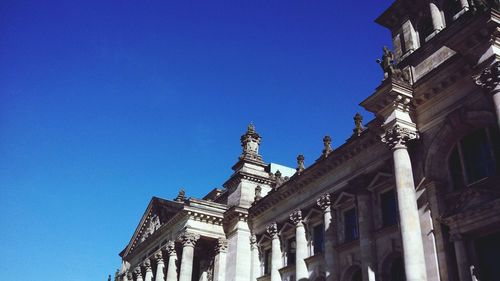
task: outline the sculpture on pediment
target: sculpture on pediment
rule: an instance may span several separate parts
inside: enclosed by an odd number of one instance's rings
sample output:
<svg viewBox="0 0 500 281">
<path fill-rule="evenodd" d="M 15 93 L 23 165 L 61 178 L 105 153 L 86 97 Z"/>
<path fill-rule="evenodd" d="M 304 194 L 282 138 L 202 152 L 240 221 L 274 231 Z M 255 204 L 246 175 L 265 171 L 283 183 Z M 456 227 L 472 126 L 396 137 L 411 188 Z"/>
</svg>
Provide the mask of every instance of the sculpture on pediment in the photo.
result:
<svg viewBox="0 0 500 281">
<path fill-rule="evenodd" d="M 383 46 L 383 54 L 381 58 L 377 60 L 377 62 L 381 67 L 384 72 L 384 80 L 388 78 L 392 78 L 398 80 L 406 82 L 409 82 L 409 78 L 407 74 L 402 71 L 399 67 L 397 67 L 396 59 L 394 53 L 390 50 L 389 50 L 387 46 Z"/>
<path fill-rule="evenodd" d="M 154 214 L 149 218 L 148 223 L 148 224 L 145 229 L 143 234 L 142 235 L 140 240 L 141 242 L 145 240 L 150 236 L 158 229 L 160 228 L 161 224 L 161 222 L 159 216 L 156 214 Z"/>
</svg>

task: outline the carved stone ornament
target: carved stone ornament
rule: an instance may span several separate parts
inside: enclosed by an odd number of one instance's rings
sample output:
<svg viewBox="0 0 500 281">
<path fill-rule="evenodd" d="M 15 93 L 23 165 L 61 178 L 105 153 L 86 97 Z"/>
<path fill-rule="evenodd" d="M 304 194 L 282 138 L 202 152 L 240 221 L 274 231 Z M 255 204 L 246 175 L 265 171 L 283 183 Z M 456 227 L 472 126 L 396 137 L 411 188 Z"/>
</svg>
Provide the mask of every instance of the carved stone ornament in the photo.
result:
<svg viewBox="0 0 500 281">
<path fill-rule="evenodd" d="M 297 156 L 297 165 L 298 165 L 296 169 L 296 171 L 300 174 L 305 168 L 304 163 L 305 157 L 301 154 Z"/>
<path fill-rule="evenodd" d="M 152 271 L 151 267 L 151 263 L 150 259 L 146 259 L 143 264 L 144 267 L 146 271 Z"/>
<path fill-rule="evenodd" d="M 274 175 L 275 183 L 275 188 L 279 187 L 280 186 L 284 183 L 284 180 L 280 171 L 278 170 L 277 170 Z"/>
<path fill-rule="evenodd" d="M 154 259 L 156 260 L 157 264 L 159 263 L 163 263 L 163 255 L 161 251 L 161 250 L 157 252 L 154 255 Z"/>
<path fill-rule="evenodd" d="M 272 222 L 274 223 L 269 224 L 266 229 L 267 233 L 269 234 L 272 239 L 273 237 L 273 239 L 278 237 L 278 231 L 276 222 Z"/>
<path fill-rule="evenodd" d="M 292 222 L 294 225 L 298 225 L 298 224 L 302 223 L 302 213 L 300 209 L 296 209 L 291 213 L 289 217 Z"/>
<path fill-rule="evenodd" d="M 147 226 L 144 231 L 144 232 L 141 237 L 140 240 L 142 242 L 148 238 L 150 236 L 158 229 L 160 228 L 161 224 L 161 222 L 159 216 L 156 214 L 154 214 L 149 218 Z"/>
<path fill-rule="evenodd" d="M 180 202 L 184 202 L 185 198 L 185 190 L 182 188 L 180 188 L 177 196 L 175 199 L 175 201 Z"/>
<path fill-rule="evenodd" d="M 475 77 L 475 81 L 477 85 L 481 86 L 487 93 L 489 93 L 493 94 L 499 91 L 498 87 L 500 83 L 500 62 L 496 61 L 491 65 L 482 71 L 482 72 L 479 76 Z"/>
<path fill-rule="evenodd" d="M 250 242 L 251 248 L 252 250 L 257 249 L 257 238 L 255 234 L 252 234 L 250 237 Z"/>
<path fill-rule="evenodd" d="M 228 243 L 226 239 L 224 238 L 219 238 L 217 241 L 215 248 L 215 251 L 216 253 L 225 252 L 223 253 L 227 252 Z"/>
<path fill-rule="evenodd" d="M 409 82 L 409 78 L 407 74 L 402 71 L 397 65 L 396 59 L 394 53 L 390 50 L 389 50 L 387 46 L 383 46 L 383 51 L 382 58 L 377 60 L 377 62 L 381 67 L 384 72 L 384 80 L 388 78 L 390 78 L 401 81 L 408 82 Z"/>
<path fill-rule="evenodd" d="M 176 255 L 175 244 L 175 242 L 173 241 L 168 241 L 166 245 L 166 250 L 169 254 L 171 256 Z"/>
<path fill-rule="evenodd" d="M 133 273 L 132 272 L 128 272 L 127 275 L 127 279 L 132 281 L 133 279 Z"/>
<path fill-rule="evenodd" d="M 407 143 L 412 140 L 420 138 L 419 137 L 418 133 L 407 128 L 402 128 L 397 124 L 391 128 L 386 130 L 385 134 L 382 137 L 382 142 L 386 143 L 391 149 L 402 148 L 406 147 Z"/>
<path fill-rule="evenodd" d="M 330 210 L 329 209 L 331 205 L 331 197 L 328 193 L 321 196 L 317 199 L 317 204 L 321 210 L 322 209 L 324 211 Z"/>
<path fill-rule="evenodd" d="M 255 131 L 255 127 L 252 123 L 248 125 L 246 133 L 242 135 L 240 139 L 242 148 L 243 148 L 243 152 L 241 156 L 240 155 L 240 159 L 252 159 L 260 161 L 262 161 L 262 157 L 259 154 L 259 147 L 261 139 L 260 135 Z"/>
<path fill-rule="evenodd" d="M 331 146 L 331 141 L 332 141 L 331 137 L 327 135 L 327 136 L 324 137 L 323 140 L 324 147 L 322 151 L 322 156 L 326 158 L 326 157 L 330 156 L 329 155 L 333 150 Z"/>
<path fill-rule="evenodd" d="M 262 199 L 261 191 L 262 193 L 262 188 L 259 184 L 255 189 L 255 194 L 254 201 L 260 201 L 258 200 Z"/>
<path fill-rule="evenodd" d="M 353 119 L 354 119 L 354 122 L 355 126 L 353 130 L 353 136 L 360 136 L 364 129 L 362 122 L 363 122 L 363 118 L 361 114 L 357 113 L 356 113 Z"/>
<path fill-rule="evenodd" d="M 137 279 L 139 276 L 142 280 L 142 272 L 140 266 L 137 266 L 134 271 L 134 273 Z"/>
<path fill-rule="evenodd" d="M 197 241 L 200 237 L 199 235 L 189 232 L 185 232 L 180 235 L 181 242 L 185 248 L 185 246 L 188 246 L 195 247 Z"/>
</svg>

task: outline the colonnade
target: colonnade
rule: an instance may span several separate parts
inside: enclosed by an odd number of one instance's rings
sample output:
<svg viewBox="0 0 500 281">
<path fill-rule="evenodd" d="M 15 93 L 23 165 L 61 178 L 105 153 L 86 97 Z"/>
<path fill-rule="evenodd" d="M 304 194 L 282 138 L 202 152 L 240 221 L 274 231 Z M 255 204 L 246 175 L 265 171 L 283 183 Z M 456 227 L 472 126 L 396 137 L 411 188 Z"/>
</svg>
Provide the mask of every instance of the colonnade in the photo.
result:
<svg viewBox="0 0 500 281">
<path fill-rule="evenodd" d="M 177 254 L 175 245 L 175 241 L 169 241 L 165 246 L 160 248 L 154 255 L 127 272 L 121 277 L 121 281 L 191 281 L 193 273 L 193 265 L 195 254 L 195 249 L 197 242 L 201 237 L 197 234 L 189 232 L 184 232 L 178 237 L 182 246 L 182 252 L 180 266 L 179 270 L 177 267 Z M 227 242 L 225 238 L 221 238 L 216 241 L 216 245 L 214 250 L 213 277 L 212 281 L 225 281 Z M 156 272 L 153 274 L 152 265 L 154 262 L 156 266 Z M 165 272 L 165 259 L 167 259 L 167 267 Z"/>
</svg>

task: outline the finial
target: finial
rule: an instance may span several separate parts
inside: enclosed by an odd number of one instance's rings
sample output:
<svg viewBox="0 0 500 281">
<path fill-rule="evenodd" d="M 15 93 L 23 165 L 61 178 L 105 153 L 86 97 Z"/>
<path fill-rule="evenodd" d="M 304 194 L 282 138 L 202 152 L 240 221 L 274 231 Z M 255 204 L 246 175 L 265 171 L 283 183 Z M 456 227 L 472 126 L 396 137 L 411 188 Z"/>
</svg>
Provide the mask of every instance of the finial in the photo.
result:
<svg viewBox="0 0 500 281">
<path fill-rule="evenodd" d="M 297 163 L 298 165 L 296 169 L 299 174 L 305 169 L 304 162 L 305 159 L 303 155 L 301 154 L 297 156 Z"/>
<path fill-rule="evenodd" d="M 177 197 L 176 196 L 175 201 L 179 202 L 183 202 L 185 199 L 185 190 L 181 187 L 179 190 Z"/>
<path fill-rule="evenodd" d="M 333 150 L 331 146 L 331 137 L 327 135 L 323 138 L 324 148 L 322 152 L 322 156 L 326 158 L 326 157 L 330 156 L 329 155 Z"/>
<path fill-rule="evenodd" d="M 358 136 L 360 136 L 362 132 L 364 129 L 362 122 L 363 122 L 363 118 L 361 114 L 357 113 L 356 113 L 353 119 L 354 119 L 355 128 L 353 130 L 353 135 Z"/>
<path fill-rule="evenodd" d="M 258 153 L 261 138 L 257 132 L 256 132 L 254 124 L 250 123 L 247 128 L 247 130 L 245 134 L 241 136 L 240 141 L 243 148 L 243 152 L 239 159 L 249 159 L 256 160 L 262 163 L 262 158 Z"/>
</svg>

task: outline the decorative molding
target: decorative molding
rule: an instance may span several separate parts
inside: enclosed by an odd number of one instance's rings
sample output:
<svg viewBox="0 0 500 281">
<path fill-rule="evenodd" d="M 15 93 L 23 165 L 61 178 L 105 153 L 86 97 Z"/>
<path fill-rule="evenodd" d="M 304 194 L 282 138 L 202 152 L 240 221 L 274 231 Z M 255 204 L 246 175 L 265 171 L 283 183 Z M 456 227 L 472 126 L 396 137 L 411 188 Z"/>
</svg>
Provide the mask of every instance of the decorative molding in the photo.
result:
<svg viewBox="0 0 500 281">
<path fill-rule="evenodd" d="M 302 213 L 300 209 L 296 209 L 291 213 L 289 217 L 291 222 L 296 226 L 302 223 Z"/>
<path fill-rule="evenodd" d="M 419 137 L 418 133 L 407 128 L 402 127 L 397 124 L 391 128 L 387 129 L 385 133 L 382 137 L 382 142 L 387 144 L 391 149 L 406 148 L 407 143 L 412 140 L 418 139 Z"/>
<path fill-rule="evenodd" d="M 278 233 L 277 224 L 278 223 L 274 222 L 270 224 L 269 224 L 266 229 L 267 233 L 270 235 L 271 239 L 279 238 L 278 237 Z"/>
<path fill-rule="evenodd" d="M 331 197 L 329 193 L 326 193 L 318 198 L 316 202 L 319 208 L 325 212 L 329 211 L 332 204 L 331 199 Z"/>
</svg>

